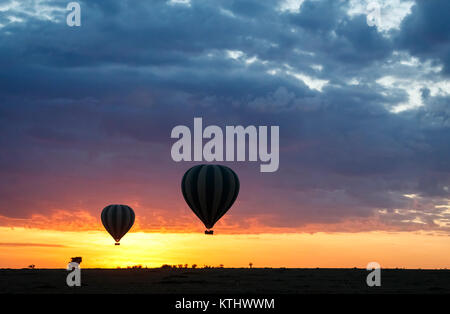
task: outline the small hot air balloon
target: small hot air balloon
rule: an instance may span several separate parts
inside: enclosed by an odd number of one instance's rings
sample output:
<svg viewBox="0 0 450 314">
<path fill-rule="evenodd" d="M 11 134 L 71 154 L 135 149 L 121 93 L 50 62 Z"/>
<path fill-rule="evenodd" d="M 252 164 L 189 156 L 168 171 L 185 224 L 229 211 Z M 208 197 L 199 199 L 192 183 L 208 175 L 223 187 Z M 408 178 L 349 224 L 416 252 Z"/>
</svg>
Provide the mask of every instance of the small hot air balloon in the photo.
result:
<svg viewBox="0 0 450 314">
<path fill-rule="evenodd" d="M 130 229 L 133 225 L 135 220 L 135 214 L 133 210 L 129 206 L 125 205 L 109 205 L 104 208 L 101 214 L 101 219 L 103 224 L 105 228 L 116 241 L 115 245 L 120 245 L 119 241 Z"/>
<path fill-rule="evenodd" d="M 181 186 L 182 193 L 185 200 L 188 205 L 199 219 L 203 222 L 206 228 L 205 234 L 213 234 L 213 230 L 210 230 L 214 225 L 231 207 L 238 196 L 240 185 L 238 177 L 235 172 L 226 166 L 218 165 L 198 165 L 189 169 L 184 175 L 182 179 Z"/>
</svg>

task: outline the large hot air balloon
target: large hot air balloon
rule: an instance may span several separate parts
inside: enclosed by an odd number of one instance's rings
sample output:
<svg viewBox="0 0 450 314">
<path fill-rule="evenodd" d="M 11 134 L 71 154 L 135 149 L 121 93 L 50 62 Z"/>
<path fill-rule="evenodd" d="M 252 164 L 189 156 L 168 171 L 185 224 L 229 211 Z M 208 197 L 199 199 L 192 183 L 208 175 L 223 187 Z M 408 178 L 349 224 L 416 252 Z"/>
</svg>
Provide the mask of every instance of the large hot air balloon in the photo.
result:
<svg viewBox="0 0 450 314">
<path fill-rule="evenodd" d="M 240 186 L 238 177 L 235 172 L 226 166 L 218 165 L 198 165 L 189 169 L 183 176 L 181 184 L 181 188 L 184 199 L 195 214 L 204 224 L 207 229 L 211 229 L 214 225 L 229 209 L 232 206 L 238 195 Z M 204 234 L 213 234 L 213 230 L 206 230 Z"/>
<path fill-rule="evenodd" d="M 104 208 L 101 214 L 101 219 L 103 224 L 105 228 L 116 241 L 115 245 L 120 245 L 119 241 L 130 229 L 133 225 L 135 220 L 135 214 L 133 210 L 129 206 L 125 205 L 109 205 Z"/>
</svg>

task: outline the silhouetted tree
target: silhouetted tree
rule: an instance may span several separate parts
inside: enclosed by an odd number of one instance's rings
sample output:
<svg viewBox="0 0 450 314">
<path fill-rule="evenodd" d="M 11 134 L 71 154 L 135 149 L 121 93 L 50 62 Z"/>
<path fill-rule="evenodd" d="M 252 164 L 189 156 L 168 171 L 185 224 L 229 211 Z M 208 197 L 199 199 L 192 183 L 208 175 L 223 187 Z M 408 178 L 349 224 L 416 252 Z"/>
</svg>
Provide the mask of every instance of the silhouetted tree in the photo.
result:
<svg viewBox="0 0 450 314">
<path fill-rule="evenodd" d="M 32 264 L 28 266 L 28 268 L 33 269 L 36 267 L 34 266 L 36 265 Z"/>
<path fill-rule="evenodd" d="M 219 265 L 220 268 L 224 268 L 224 265 L 222 264 Z"/>
<path fill-rule="evenodd" d="M 192 266 L 190 266 L 194 269 L 197 268 L 197 264 L 192 264 Z"/>
<path fill-rule="evenodd" d="M 249 264 L 250 269 L 251 268 L 253 267 L 253 263 L 251 261 Z"/>
</svg>

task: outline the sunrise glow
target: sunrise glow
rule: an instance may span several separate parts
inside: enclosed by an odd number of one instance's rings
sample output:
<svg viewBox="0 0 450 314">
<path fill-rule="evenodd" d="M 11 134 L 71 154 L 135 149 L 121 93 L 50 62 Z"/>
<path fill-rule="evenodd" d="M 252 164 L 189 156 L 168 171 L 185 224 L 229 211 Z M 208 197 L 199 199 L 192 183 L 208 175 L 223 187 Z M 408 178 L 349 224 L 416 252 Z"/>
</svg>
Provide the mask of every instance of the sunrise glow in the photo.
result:
<svg viewBox="0 0 450 314">
<path fill-rule="evenodd" d="M 273 234 L 259 234 L 221 235 L 207 236 L 201 233 L 155 233 L 131 232 L 124 237 L 120 246 L 114 246 L 114 242 L 106 232 L 95 231 L 89 232 L 70 232 L 17 228 L 1 228 L 0 229 L 0 268 L 22 268 L 34 263 L 37 268 L 65 268 L 71 256 L 83 256 L 82 268 L 112 268 L 139 265 L 146 267 L 159 267 L 164 264 L 176 265 L 183 264 L 197 264 L 200 268 L 205 265 L 216 266 L 222 264 L 228 267 L 247 267 L 251 261 L 255 267 L 293 267 L 308 268 L 357 267 L 364 268 L 369 262 L 374 261 L 387 268 L 443 268 L 450 267 L 450 256 L 444 253 L 448 250 L 448 236 L 428 235 L 421 233 L 397 233 L 379 232 L 357 233 Z"/>
</svg>

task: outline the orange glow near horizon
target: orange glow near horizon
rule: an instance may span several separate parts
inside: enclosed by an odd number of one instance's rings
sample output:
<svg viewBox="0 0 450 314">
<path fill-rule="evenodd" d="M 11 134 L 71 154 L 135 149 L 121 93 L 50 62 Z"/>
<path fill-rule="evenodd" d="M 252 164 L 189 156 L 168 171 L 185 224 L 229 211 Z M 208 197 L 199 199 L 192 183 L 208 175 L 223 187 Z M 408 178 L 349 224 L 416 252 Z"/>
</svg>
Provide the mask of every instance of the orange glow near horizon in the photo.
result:
<svg viewBox="0 0 450 314">
<path fill-rule="evenodd" d="M 226 267 L 247 267 L 250 261 L 256 267 L 342 268 L 355 267 L 364 268 L 370 262 L 375 261 L 385 268 L 450 268 L 450 237 L 446 235 L 428 235 L 424 233 L 412 232 L 316 233 L 312 234 L 298 233 L 274 234 L 270 233 L 246 235 L 228 234 L 209 236 L 199 233 L 155 233 L 131 232 L 122 239 L 120 246 L 114 246 L 114 242 L 107 232 L 93 231 L 56 231 L 36 229 L 0 227 L 0 268 L 24 268 L 33 263 L 38 268 L 65 268 L 71 256 L 83 256 L 82 268 L 112 268 L 139 265 L 150 267 L 159 267 L 163 264 L 197 264 L 200 268 L 204 265 L 218 266 L 222 264 Z"/>
</svg>

